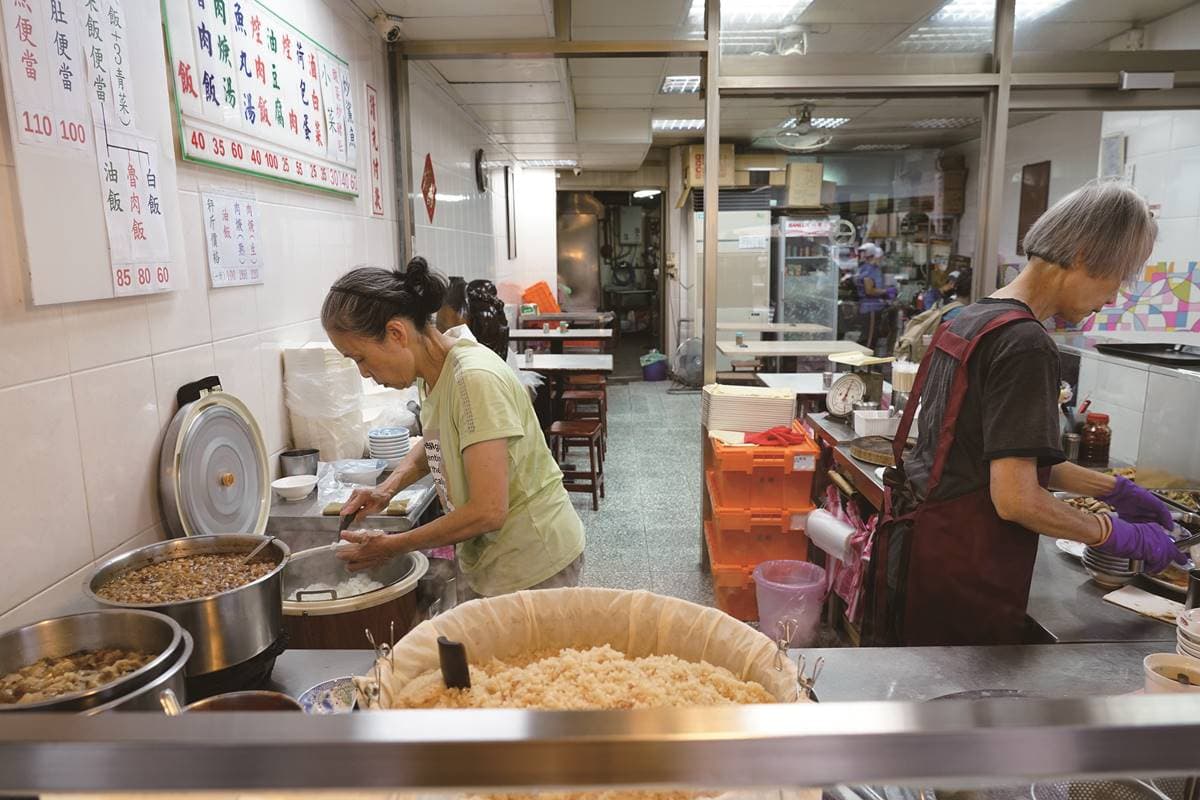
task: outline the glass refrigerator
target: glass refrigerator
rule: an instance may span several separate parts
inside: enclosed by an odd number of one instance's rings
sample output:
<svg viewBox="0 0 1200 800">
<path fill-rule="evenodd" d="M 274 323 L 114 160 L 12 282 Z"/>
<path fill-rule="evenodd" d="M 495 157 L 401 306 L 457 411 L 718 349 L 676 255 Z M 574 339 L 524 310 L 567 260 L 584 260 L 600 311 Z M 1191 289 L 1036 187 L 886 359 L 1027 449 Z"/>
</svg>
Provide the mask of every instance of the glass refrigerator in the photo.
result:
<svg viewBox="0 0 1200 800">
<path fill-rule="evenodd" d="M 812 327 L 801 332 L 787 333 L 785 339 L 836 339 L 837 323 L 839 267 L 838 262 L 838 240 L 842 222 L 836 215 L 820 214 L 816 215 L 791 215 L 778 217 L 773 225 L 771 298 L 776 322 L 805 324 Z"/>
</svg>

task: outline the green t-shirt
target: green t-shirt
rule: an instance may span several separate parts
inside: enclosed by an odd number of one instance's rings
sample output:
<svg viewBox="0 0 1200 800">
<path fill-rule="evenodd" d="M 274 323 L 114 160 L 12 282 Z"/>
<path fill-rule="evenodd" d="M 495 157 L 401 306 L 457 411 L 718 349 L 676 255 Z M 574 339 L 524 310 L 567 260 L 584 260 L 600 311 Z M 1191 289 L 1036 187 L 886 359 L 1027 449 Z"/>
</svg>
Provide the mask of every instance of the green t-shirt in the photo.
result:
<svg viewBox="0 0 1200 800">
<path fill-rule="evenodd" d="M 508 493 L 508 516 L 502 528 L 458 544 L 455 551 L 461 572 L 478 595 L 493 596 L 532 587 L 554 576 L 584 552 L 583 526 L 562 483 L 562 474 L 546 444 L 526 388 L 522 386 L 513 370 L 489 348 L 463 338 L 449 350 L 439 378 L 422 405 L 421 416 L 427 459 L 446 513 L 467 502 L 469 495 L 463 451 L 473 444 L 499 439 L 507 439 Z"/>
</svg>

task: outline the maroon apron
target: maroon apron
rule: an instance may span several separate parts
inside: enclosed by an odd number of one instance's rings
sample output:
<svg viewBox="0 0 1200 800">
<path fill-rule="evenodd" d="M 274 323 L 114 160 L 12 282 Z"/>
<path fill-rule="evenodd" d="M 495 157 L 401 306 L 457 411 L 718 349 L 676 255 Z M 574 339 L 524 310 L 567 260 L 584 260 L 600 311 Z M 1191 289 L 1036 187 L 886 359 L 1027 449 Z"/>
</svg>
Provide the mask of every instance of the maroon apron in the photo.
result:
<svg viewBox="0 0 1200 800">
<path fill-rule="evenodd" d="M 876 630 L 887 630 L 889 617 L 898 643 L 911 646 L 1016 644 L 1023 641 L 1026 607 L 1039 541 L 1038 535 L 997 515 L 987 487 L 946 500 L 924 500 L 906 513 L 895 514 L 897 481 L 903 478 L 903 449 L 916 412 L 933 351 L 939 351 L 957 361 L 925 495 L 932 498 L 939 484 L 955 437 L 956 427 L 968 387 L 967 363 L 979 342 L 994 330 L 1020 320 L 1035 319 L 1028 312 L 1016 310 L 997 315 L 968 340 L 950 331 L 948 322 L 940 327 L 921 366 L 895 438 L 894 451 L 897 469 L 885 492 L 883 522 L 888 533 L 874 550 L 874 571 Z M 901 553 L 901 573 L 894 601 L 899 607 L 889 608 L 888 577 L 888 538 L 906 524 L 911 526 Z M 1039 483 L 1048 485 L 1049 469 L 1039 470 Z"/>
</svg>

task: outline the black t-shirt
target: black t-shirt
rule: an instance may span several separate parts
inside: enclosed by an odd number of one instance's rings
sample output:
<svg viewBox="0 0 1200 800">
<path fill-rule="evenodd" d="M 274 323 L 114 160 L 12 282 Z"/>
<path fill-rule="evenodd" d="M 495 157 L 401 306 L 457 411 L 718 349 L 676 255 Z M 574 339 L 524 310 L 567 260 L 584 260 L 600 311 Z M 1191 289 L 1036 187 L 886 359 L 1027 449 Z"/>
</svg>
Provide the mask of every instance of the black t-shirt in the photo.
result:
<svg viewBox="0 0 1200 800">
<path fill-rule="evenodd" d="M 1035 320 L 1020 320 L 993 331 L 980 341 L 967 364 L 969 383 L 956 427 L 955 438 L 934 499 L 950 499 L 988 486 L 990 460 L 1007 457 L 1036 457 L 1039 466 L 1049 466 L 1064 461 L 1059 430 L 1059 354 L 1056 346 L 1042 325 Z M 955 362 L 943 353 L 931 350 L 927 357 L 933 358 L 922 395 L 917 446 L 905 461 L 906 473 L 919 495 L 924 496 L 935 455 Z M 985 298 L 963 309 L 951 322 L 951 331 L 968 338 L 992 318 L 1015 309 L 1030 311 L 1026 305 L 1016 300 Z"/>
</svg>

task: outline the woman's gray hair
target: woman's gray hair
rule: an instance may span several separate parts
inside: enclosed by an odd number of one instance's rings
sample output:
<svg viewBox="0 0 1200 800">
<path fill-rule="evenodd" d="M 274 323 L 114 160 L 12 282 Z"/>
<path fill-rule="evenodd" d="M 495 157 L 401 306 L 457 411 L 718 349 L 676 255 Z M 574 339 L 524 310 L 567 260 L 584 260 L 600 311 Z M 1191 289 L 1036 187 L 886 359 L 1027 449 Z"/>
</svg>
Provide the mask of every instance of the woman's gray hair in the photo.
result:
<svg viewBox="0 0 1200 800">
<path fill-rule="evenodd" d="M 1079 264 L 1091 277 L 1132 279 L 1145 264 L 1151 254 L 1157 234 L 1157 225 L 1145 200 L 1124 181 L 1110 180 L 1092 180 L 1060 200 L 1036 220 L 1024 237 L 1023 244 L 1025 254 L 1064 267 Z"/>
</svg>

